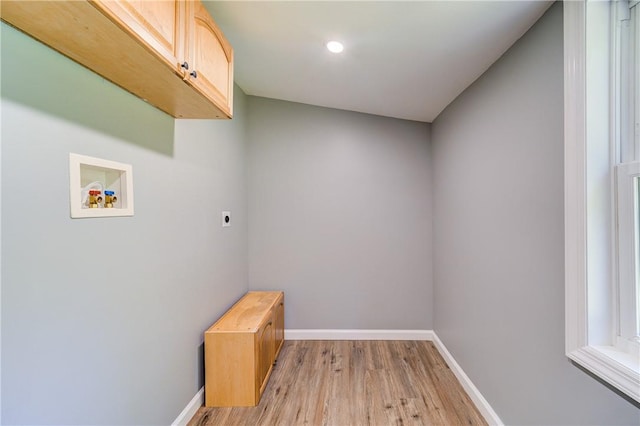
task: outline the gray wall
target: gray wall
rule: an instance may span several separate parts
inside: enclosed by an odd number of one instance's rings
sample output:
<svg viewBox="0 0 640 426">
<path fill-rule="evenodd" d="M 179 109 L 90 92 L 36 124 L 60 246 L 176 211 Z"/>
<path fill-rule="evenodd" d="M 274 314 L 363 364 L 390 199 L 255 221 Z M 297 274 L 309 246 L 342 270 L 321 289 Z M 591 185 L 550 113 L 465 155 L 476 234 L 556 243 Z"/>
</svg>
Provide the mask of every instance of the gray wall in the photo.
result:
<svg viewBox="0 0 640 426">
<path fill-rule="evenodd" d="M 249 215 L 249 282 L 253 289 L 284 289 L 287 300 L 285 320 L 287 329 L 432 329 L 431 202 L 429 124 L 419 123 L 249 96 L 248 161 Z"/>
<path fill-rule="evenodd" d="M 640 424 L 640 410 L 570 363 L 564 354 L 563 129 L 563 53 L 562 4 L 555 4 L 527 34 L 435 120 L 432 129 L 434 176 L 434 294 L 435 330 L 452 354 L 499 415 L 507 424 Z"/>
<path fill-rule="evenodd" d="M 562 8 L 558 3 L 502 58 L 431 125 L 244 96 L 237 87 L 233 121 L 175 120 L 2 23 L 1 214 L 2 424 L 169 424 L 202 385 L 202 332 L 248 288 L 286 290 L 286 328 L 434 329 L 504 421 L 510 424 L 639 424 L 640 410 L 568 362 L 564 355 L 562 47 Z M 74 152 L 133 164 L 136 216 L 128 218 L 70 220 L 68 202 L 68 152 Z M 220 210 L 232 210 L 233 227 L 220 228 Z"/>
<path fill-rule="evenodd" d="M 202 332 L 248 288 L 245 147 L 245 96 L 236 88 L 234 121 L 176 120 L 2 23 L 2 132 L 2 424 L 170 424 L 202 385 Z M 133 164 L 136 216 L 125 218 L 69 219 L 68 154 L 72 152 Z M 233 215 L 233 227 L 221 229 L 220 211 L 229 209 Z"/>
</svg>

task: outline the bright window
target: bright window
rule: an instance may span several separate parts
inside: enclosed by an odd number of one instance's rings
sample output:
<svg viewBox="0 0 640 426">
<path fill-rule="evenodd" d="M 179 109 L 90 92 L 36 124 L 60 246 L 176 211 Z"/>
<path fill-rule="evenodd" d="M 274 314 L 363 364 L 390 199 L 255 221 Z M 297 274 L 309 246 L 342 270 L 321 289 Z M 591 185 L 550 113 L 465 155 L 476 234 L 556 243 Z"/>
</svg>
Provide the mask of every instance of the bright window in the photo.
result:
<svg viewBox="0 0 640 426">
<path fill-rule="evenodd" d="M 640 80 L 640 9 L 635 1 L 581 1 L 564 2 L 565 54 L 565 260 L 566 282 L 566 350 L 568 357 L 640 403 L 640 244 L 640 142 Z"/>
<path fill-rule="evenodd" d="M 638 356 L 640 352 L 640 283 L 637 277 L 640 273 L 638 243 L 640 232 L 638 225 L 638 182 L 640 174 L 640 80 L 640 29 L 637 24 L 640 17 L 640 9 L 635 2 L 619 2 L 614 15 L 614 46 L 620 46 L 613 50 L 615 77 L 618 81 L 615 85 L 618 89 L 612 95 L 614 106 L 614 129 L 611 146 L 614 153 L 615 173 L 615 185 L 616 243 L 613 257 L 617 259 L 615 267 L 618 298 L 617 303 L 616 345 L 620 350 L 629 351 Z"/>
<path fill-rule="evenodd" d="M 619 324 L 616 344 L 622 351 L 634 351 L 636 355 L 640 354 L 638 347 L 640 343 L 640 252 L 638 243 L 640 239 L 639 219 L 640 215 L 640 162 L 628 162 L 620 164 L 616 167 L 617 181 L 617 247 L 618 269 L 617 273 L 619 293 Z"/>
</svg>

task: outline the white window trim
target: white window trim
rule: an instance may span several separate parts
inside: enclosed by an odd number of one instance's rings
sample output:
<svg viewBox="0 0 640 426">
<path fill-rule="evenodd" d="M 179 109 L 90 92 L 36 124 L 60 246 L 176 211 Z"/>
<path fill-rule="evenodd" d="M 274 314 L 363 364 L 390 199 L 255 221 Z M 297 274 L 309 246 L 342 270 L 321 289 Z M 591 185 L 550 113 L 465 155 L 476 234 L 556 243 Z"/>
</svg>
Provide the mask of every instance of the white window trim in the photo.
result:
<svg viewBox="0 0 640 426">
<path fill-rule="evenodd" d="M 594 336 L 595 324 L 589 322 L 589 295 L 594 289 L 594 280 L 588 280 L 588 249 L 587 230 L 589 226 L 587 215 L 587 156 L 588 142 L 587 101 L 587 67 L 586 1 L 564 1 L 564 34 L 565 158 L 565 316 L 566 355 L 575 362 L 640 403 L 640 360 L 629 353 L 617 349 L 613 340 L 606 342 Z M 605 309 L 612 310 L 612 303 L 607 302 L 615 300 L 615 288 L 611 285 L 603 287 L 608 291 Z M 615 335 L 614 320 L 610 319 L 608 326 L 612 340 Z M 612 120 L 607 113 L 604 121 Z"/>
<path fill-rule="evenodd" d="M 618 259 L 618 273 L 620 282 L 635 282 L 637 275 L 636 255 L 638 248 L 638 242 L 634 230 L 637 226 L 637 213 L 636 209 L 638 189 L 636 181 L 640 174 L 640 162 L 630 162 L 621 164 L 616 167 L 618 215 L 617 219 Z M 637 310 L 638 302 L 638 295 L 635 287 L 622 287 L 620 291 L 620 302 L 619 306 L 620 312 L 619 336 L 618 346 L 623 350 L 632 350 L 628 346 L 632 344 L 637 354 L 639 345 L 638 314 Z"/>
</svg>

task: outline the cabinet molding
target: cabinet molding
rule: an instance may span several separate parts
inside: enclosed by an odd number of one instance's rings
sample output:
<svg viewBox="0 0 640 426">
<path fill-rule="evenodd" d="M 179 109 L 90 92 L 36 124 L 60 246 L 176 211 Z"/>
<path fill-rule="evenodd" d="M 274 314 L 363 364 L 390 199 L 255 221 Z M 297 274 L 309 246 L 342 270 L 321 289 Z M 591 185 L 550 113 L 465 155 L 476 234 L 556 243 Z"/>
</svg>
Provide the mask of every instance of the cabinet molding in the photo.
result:
<svg viewBox="0 0 640 426">
<path fill-rule="evenodd" d="M 207 24 L 216 28 L 217 38 L 207 37 L 199 48 L 216 52 L 218 48 L 224 51 L 227 64 L 221 64 L 220 76 L 213 80 L 213 85 L 224 82 L 224 88 L 217 88 L 217 96 L 211 96 L 212 88 L 204 89 L 190 81 L 189 71 L 182 68 L 181 64 L 192 60 L 193 55 L 204 55 L 188 43 L 194 22 L 190 18 L 194 9 L 200 10 L 200 14 L 206 13 L 199 0 L 178 0 L 171 2 L 94 1 L 21 1 L 3 0 L 0 15 L 2 20 L 98 74 L 175 118 L 232 118 L 233 60 L 233 50 L 209 15 Z M 211 46 L 203 44 L 213 42 L 217 45 Z"/>
</svg>

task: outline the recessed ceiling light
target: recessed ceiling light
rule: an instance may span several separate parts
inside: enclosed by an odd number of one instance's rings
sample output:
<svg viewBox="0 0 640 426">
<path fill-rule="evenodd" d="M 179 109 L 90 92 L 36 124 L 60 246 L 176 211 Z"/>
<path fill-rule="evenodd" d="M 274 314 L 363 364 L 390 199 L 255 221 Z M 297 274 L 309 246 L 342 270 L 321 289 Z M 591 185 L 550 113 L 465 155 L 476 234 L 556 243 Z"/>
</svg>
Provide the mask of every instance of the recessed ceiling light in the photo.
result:
<svg viewBox="0 0 640 426">
<path fill-rule="evenodd" d="M 342 52 L 344 48 L 343 44 L 337 41 L 329 41 L 326 45 L 327 49 L 333 53 L 338 53 Z"/>
</svg>

